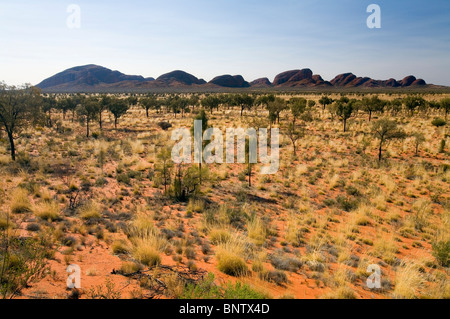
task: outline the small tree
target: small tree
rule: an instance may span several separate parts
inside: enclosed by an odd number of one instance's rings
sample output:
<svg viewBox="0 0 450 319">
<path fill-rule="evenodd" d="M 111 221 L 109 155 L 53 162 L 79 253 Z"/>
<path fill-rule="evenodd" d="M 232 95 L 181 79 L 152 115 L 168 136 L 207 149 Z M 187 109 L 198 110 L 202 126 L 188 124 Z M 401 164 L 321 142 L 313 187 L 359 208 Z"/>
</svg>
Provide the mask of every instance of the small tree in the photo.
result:
<svg viewBox="0 0 450 319">
<path fill-rule="evenodd" d="M 41 113 L 42 101 L 39 89 L 26 85 L 18 88 L 13 86 L 8 86 L 4 83 L 0 83 L 0 123 L 7 134 L 9 140 L 11 157 L 14 162 L 16 158 L 15 149 L 15 139 L 18 133 L 25 128 L 33 124 L 39 117 Z"/>
<path fill-rule="evenodd" d="M 109 105 L 109 109 L 111 113 L 112 113 L 114 117 L 114 121 L 115 129 L 117 129 L 118 119 L 125 114 L 126 114 L 130 107 L 130 106 L 126 100 L 118 99 L 119 98 L 114 98 Z"/>
<path fill-rule="evenodd" d="M 386 102 L 382 100 L 377 96 L 373 96 L 370 98 L 363 98 L 361 102 L 362 108 L 368 113 L 369 117 L 369 122 L 371 121 L 373 112 L 382 112 L 386 104 Z"/>
<path fill-rule="evenodd" d="M 406 135 L 403 131 L 399 129 L 396 122 L 392 120 L 386 119 L 381 119 L 373 124 L 372 131 L 375 136 L 379 139 L 379 150 L 378 157 L 379 163 L 382 158 L 382 154 L 383 146 L 391 140 L 396 139 L 401 139 L 406 137 Z"/>
<path fill-rule="evenodd" d="M 72 111 L 73 113 L 77 106 L 75 99 L 74 99 L 70 97 L 66 97 L 68 98 L 59 99 L 57 102 L 56 108 L 61 111 L 62 111 L 63 115 L 63 120 L 65 120 L 67 111 Z M 75 117 L 72 117 L 72 122 L 74 118 Z"/>
<path fill-rule="evenodd" d="M 354 105 L 355 101 L 350 99 L 346 97 L 342 97 L 336 102 L 336 106 L 335 111 L 337 116 L 342 120 L 344 128 L 344 132 L 346 132 L 347 125 L 346 125 L 349 118 L 351 118 L 353 113 L 355 109 Z"/>
<path fill-rule="evenodd" d="M 392 115 L 395 116 L 402 110 L 402 99 L 395 99 L 393 100 L 388 102 L 387 105 L 390 110 Z"/>
<path fill-rule="evenodd" d="M 183 97 L 181 98 L 180 98 L 178 103 L 181 111 L 182 117 L 184 117 L 184 115 L 188 110 L 189 112 L 189 99 L 184 97 Z"/>
<path fill-rule="evenodd" d="M 271 94 L 269 95 L 264 95 L 259 97 L 255 100 L 255 104 L 257 105 L 261 105 L 265 107 L 267 110 L 269 103 L 275 101 L 275 95 Z"/>
<path fill-rule="evenodd" d="M 99 109 L 99 103 L 98 99 L 94 97 L 91 97 L 82 102 L 84 103 L 79 105 L 78 104 L 77 111 L 78 115 L 80 116 L 82 121 L 84 121 L 84 122 L 86 126 L 86 135 L 89 139 L 90 133 L 90 122 L 94 120 L 98 117 Z"/>
<path fill-rule="evenodd" d="M 168 148 L 164 148 L 158 153 L 157 158 L 159 162 L 156 166 L 156 171 L 160 173 L 164 188 L 165 194 L 167 191 L 167 187 L 170 183 L 171 178 L 171 174 L 170 172 L 173 166 L 171 158 L 171 150 Z"/>
<path fill-rule="evenodd" d="M 46 125 L 51 128 L 53 126 L 52 115 L 52 110 L 56 109 L 57 107 L 57 101 L 55 97 L 51 95 L 47 97 L 44 97 L 43 100 L 43 105 L 42 112 L 43 110 L 44 114 L 47 114 L 46 119 Z"/>
<path fill-rule="evenodd" d="M 410 115 L 412 116 L 414 115 L 414 111 L 418 108 L 421 108 L 426 106 L 426 101 L 421 97 L 413 96 L 409 96 L 403 100 L 403 102 L 408 110 L 410 111 Z"/>
<path fill-rule="evenodd" d="M 253 186 L 252 185 L 252 171 L 253 163 L 251 163 L 250 148 L 250 143 L 249 138 L 246 138 L 245 143 L 245 162 L 247 165 L 247 171 L 249 180 L 249 187 Z"/>
<path fill-rule="evenodd" d="M 289 124 L 286 130 L 286 134 L 289 139 L 290 139 L 293 146 L 293 152 L 294 158 L 296 155 L 296 147 L 297 141 L 303 137 L 304 137 L 305 133 L 304 127 L 298 128 L 292 123 L 289 123 Z"/>
<path fill-rule="evenodd" d="M 419 132 L 417 132 L 413 134 L 413 136 L 415 140 L 415 155 L 418 156 L 419 148 L 420 145 L 426 141 L 424 134 Z"/>
<path fill-rule="evenodd" d="M 220 105 L 221 101 L 218 97 L 214 95 L 210 95 L 203 99 L 201 101 L 202 106 L 210 110 L 211 115 L 212 114 L 214 109 L 218 109 L 219 105 Z"/>
<path fill-rule="evenodd" d="M 440 103 L 441 109 L 442 107 L 445 113 L 445 120 L 447 120 L 447 116 L 450 111 L 450 98 L 445 98 L 441 100 Z"/>
<path fill-rule="evenodd" d="M 247 94 L 238 94 L 234 96 L 233 101 L 233 105 L 239 106 L 241 111 L 240 112 L 241 118 L 243 115 L 243 113 L 245 109 L 246 109 L 250 110 L 254 104 L 255 100 L 253 97 Z"/>
<path fill-rule="evenodd" d="M 173 189 L 174 195 L 177 200 L 182 201 L 186 201 L 190 196 L 196 192 L 199 185 L 198 173 L 194 166 L 190 166 L 184 170 L 182 164 L 178 164 L 174 180 Z"/>
<path fill-rule="evenodd" d="M 293 127 L 295 130 L 295 125 L 297 118 L 298 118 L 305 112 L 307 105 L 307 100 L 303 98 L 294 98 L 289 101 L 290 108 L 293 118 Z"/>
<path fill-rule="evenodd" d="M 156 96 L 154 95 L 149 95 L 148 97 L 144 98 L 141 100 L 140 101 L 141 106 L 145 109 L 147 119 L 149 116 L 149 111 L 150 109 L 154 109 L 158 111 L 159 113 L 159 107 L 158 109 L 159 102 Z"/>
<path fill-rule="evenodd" d="M 308 103 L 308 108 L 312 108 L 316 106 L 316 102 L 313 100 L 308 100 L 308 101 L 307 105 Z"/>
<path fill-rule="evenodd" d="M 286 101 L 280 98 L 276 97 L 273 101 L 268 102 L 267 108 L 269 112 L 269 117 L 272 117 L 271 114 L 277 119 L 278 125 L 280 122 L 280 116 L 281 112 L 287 108 Z"/>
<path fill-rule="evenodd" d="M 112 100 L 110 96 L 105 95 L 103 96 L 102 96 L 99 104 L 98 115 L 98 120 L 100 128 L 101 129 L 103 129 L 103 125 L 102 116 L 103 112 L 108 109 L 109 105 L 110 105 Z"/>
<path fill-rule="evenodd" d="M 197 95 L 192 95 L 189 99 L 189 105 L 192 106 L 193 109 L 195 109 L 195 107 L 199 105 L 200 99 Z"/>
<path fill-rule="evenodd" d="M 333 99 L 332 99 L 327 96 L 322 96 L 320 100 L 319 101 L 319 102 L 322 106 L 323 107 L 323 111 L 325 111 L 326 107 L 329 105 L 330 105 L 334 102 Z"/>
<path fill-rule="evenodd" d="M 208 128 L 208 119 L 206 113 L 204 109 L 202 109 L 200 113 L 194 118 L 194 122 L 200 120 L 202 123 L 202 130 L 201 134 L 203 138 L 204 133 Z M 198 177 L 199 175 L 199 183 L 201 186 L 202 182 L 202 168 L 203 154 L 200 154 L 199 168 L 199 172 Z M 191 128 L 191 133 L 193 137 L 194 135 L 195 127 L 195 123 Z M 205 145 L 202 145 L 202 151 L 204 146 Z"/>
</svg>

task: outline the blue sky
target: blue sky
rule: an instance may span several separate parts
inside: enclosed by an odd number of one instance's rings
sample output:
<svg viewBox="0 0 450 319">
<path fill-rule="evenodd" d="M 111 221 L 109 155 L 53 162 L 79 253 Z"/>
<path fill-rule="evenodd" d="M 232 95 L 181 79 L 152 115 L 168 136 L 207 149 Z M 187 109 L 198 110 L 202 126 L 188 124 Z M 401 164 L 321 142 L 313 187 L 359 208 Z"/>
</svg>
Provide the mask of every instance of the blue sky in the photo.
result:
<svg viewBox="0 0 450 319">
<path fill-rule="evenodd" d="M 10 84 L 31 83 L 35 84 L 52 75 L 70 67 L 87 64 L 97 64 L 126 73 L 155 77 L 176 69 L 184 70 L 206 80 L 221 74 L 242 74 L 248 81 L 267 76 L 271 80 L 280 72 L 292 69 L 307 68 L 329 80 L 339 73 L 352 72 L 359 76 L 369 76 L 376 79 L 401 78 L 411 74 L 424 79 L 430 83 L 450 85 L 450 1 L 388 0 L 284 0 L 270 1 L 262 0 L 120 1 L 43 0 L 39 1 L 24 0 L 8 1 L 0 0 L 0 79 Z M 372 2 L 381 6 L 382 29 L 368 29 L 366 8 Z M 65 23 L 69 15 L 66 10 L 71 3 L 81 7 L 81 29 L 69 29 Z"/>
</svg>

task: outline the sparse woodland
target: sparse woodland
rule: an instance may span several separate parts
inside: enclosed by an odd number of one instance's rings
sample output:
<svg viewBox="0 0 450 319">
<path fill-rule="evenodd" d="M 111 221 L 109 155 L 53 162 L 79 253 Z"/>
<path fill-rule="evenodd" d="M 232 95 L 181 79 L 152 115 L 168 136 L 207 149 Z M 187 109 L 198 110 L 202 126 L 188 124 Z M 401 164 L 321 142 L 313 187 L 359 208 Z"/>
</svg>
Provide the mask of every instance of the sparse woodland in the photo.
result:
<svg viewBox="0 0 450 319">
<path fill-rule="evenodd" d="M 397 298 L 450 298 L 449 265 L 450 243 L 450 156 L 449 123 L 450 95 L 430 93 L 308 93 L 264 93 L 102 94 L 43 94 L 32 87 L 16 88 L 1 84 L 0 94 L 0 297 L 5 298 Z M 230 127 L 280 128 L 280 171 L 273 175 L 259 175 L 260 164 L 174 164 L 171 159 L 171 131 L 175 128 L 191 128 L 195 118 L 207 120 L 207 126 L 224 130 Z M 71 263 L 81 266 L 81 289 L 67 290 L 67 268 Z M 382 269 L 381 288 L 367 289 L 368 265 L 377 264 Z"/>
</svg>

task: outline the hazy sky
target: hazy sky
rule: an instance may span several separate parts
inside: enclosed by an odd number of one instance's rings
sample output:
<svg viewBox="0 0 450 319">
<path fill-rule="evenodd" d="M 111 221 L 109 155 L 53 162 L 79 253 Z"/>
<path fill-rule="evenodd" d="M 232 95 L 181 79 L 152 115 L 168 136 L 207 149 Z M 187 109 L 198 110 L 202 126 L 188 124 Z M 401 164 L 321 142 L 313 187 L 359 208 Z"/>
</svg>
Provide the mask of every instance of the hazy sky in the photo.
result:
<svg viewBox="0 0 450 319">
<path fill-rule="evenodd" d="M 315 74 L 321 74 L 326 81 L 338 74 L 348 72 L 377 79 L 402 78 L 411 74 L 424 79 L 429 83 L 450 85 L 450 1 L 446 0 L 294 0 L 192 0 L 136 1 L 26 0 L 0 1 L 0 79 L 10 84 L 30 83 L 35 84 L 52 75 L 70 67 L 88 64 L 98 64 L 124 73 L 155 77 L 176 69 L 184 70 L 208 81 L 215 76 L 223 74 L 241 74 L 249 81 L 263 76 L 272 80 L 276 74 L 290 69 L 311 68 Z M 366 8 L 371 2 L 381 6 L 382 20 L 381 29 L 369 29 L 366 24 L 367 16 Z M 70 14 L 66 10 L 70 4 L 77 4 L 81 9 L 81 29 L 69 29 L 66 22 Z"/>
</svg>

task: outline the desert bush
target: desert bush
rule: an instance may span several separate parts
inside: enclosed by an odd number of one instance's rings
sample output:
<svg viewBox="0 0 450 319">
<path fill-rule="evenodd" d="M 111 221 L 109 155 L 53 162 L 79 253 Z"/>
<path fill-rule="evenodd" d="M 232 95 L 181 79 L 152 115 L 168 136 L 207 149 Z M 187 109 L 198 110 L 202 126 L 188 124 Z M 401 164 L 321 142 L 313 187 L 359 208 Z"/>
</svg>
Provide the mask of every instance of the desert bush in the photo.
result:
<svg viewBox="0 0 450 319">
<path fill-rule="evenodd" d="M 446 121 L 444 119 L 440 118 L 436 118 L 432 121 L 432 125 L 436 127 L 441 127 L 446 125 Z"/>
<path fill-rule="evenodd" d="M 45 273 L 46 259 L 51 256 L 51 251 L 49 248 L 49 243 L 43 238 L 30 238 L 8 237 L 8 245 L 0 244 L 0 295 L 3 299 L 12 298 L 18 294 L 24 288 L 28 287 L 30 283 L 43 277 Z"/>
<path fill-rule="evenodd" d="M 172 124 L 171 124 L 167 122 L 159 122 L 158 125 L 161 129 L 165 130 L 165 131 L 172 127 Z"/>
<path fill-rule="evenodd" d="M 35 223 L 31 223 L 27 225 L 26 230 L 29 231 L 33 232 L 37 232 L 41 230 L 41 226 L 39 224 Z M 1 219 L 0 221 L 0 230 L 1 228 Z"/>
<path fill-rule="evenodd" d="M 274 268 L 287 271 L 294 272 L 298 271 L 302 266 L 303 264 L 301 260 L 297 258 L 281 254 L 274 254 L 269 257 L 270 262 Z"/>
<path fill-rule="evenodd" d="M 433 243 L 432 247 L 433 253 L 433 255 L 436 259 L 439 264 L 444 267 L 449 267 L 450 263 L 450 240 L 445 240 L 447 241 L 442 240 L 444 241 L 440 241 Z"/>
<path fill-rule="evenodd" d="M 282 286 L 288 283 L 288 279 L 286 273 L 282 271 L 278 270 L 274 270 L 272 271 L 268 271 L 260 273 L 260 278 L 263 280 L 274 283 L 277 285 Z"/>
<path fill-rule="evenodd" d="M 210 273 L 200 283 L 186 285 L 183 292 L 179 297 L 181 299 L 239 299 L 243 300 L 254 299 L 266 299 L 271 298 L 266 294 L 251 288 L 249 285 L 237 282 L 235 284 L 229 283 L 223 286 L 219 286 L 214 283 L 215 278 L 214 274 Z"/>
<path fill-rule="evenodd" d="M 120 291 L 116 288 L 114 283 L 108 278 L 107 278 L 104 287 L 103 285 L 99 285 L 95 287 L 90 289 L 87 293 L 88 298 L 91 299 L 121 299 L 121 295 Z"/>
</svg>

